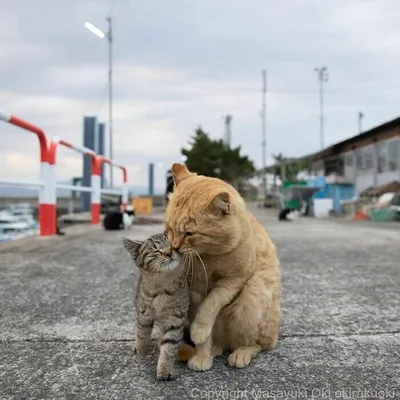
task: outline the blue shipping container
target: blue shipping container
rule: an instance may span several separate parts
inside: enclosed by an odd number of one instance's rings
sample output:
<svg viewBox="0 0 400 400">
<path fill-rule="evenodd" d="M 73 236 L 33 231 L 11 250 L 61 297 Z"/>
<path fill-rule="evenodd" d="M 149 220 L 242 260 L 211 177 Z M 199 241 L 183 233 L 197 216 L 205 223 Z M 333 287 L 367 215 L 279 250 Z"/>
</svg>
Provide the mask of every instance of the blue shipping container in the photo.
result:
<svg viewBox="0 0 400 400">
<path fill-rule="evenodd" d="M 353 184 L 341 184 L 335 183 L 337 184 L 328 184 L 326 191 L 326 198 L 330 198 L 333 199 L 333 209 L 336 214 L 340 214 L 341 209 L 340 202 L 343 200 L 349 200 L 355 198 L 355 188 Z"/>
<path fill-rule="evenodd" d="M 307 186 L 314 187 L 314 186 L 321 187 L 321 190 L 315 193 L 313 197 L 313 199 L 317 198 L 321 199 L 322 198 L 327 198 L 327 189 L 326 178 L 323 176 L 319 177 L 314 178 L 316 179 L 311 179 L 307 181 Z"/>
</svg>

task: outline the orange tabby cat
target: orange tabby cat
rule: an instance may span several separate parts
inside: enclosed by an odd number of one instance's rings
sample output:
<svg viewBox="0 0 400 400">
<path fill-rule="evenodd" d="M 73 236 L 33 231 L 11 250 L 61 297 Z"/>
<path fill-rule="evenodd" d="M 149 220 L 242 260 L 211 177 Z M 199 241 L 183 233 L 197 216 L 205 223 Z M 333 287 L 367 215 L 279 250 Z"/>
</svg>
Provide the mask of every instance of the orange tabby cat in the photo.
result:
<svg viewBox="0 0 400 400">
<path fill-rule="evenodd" d="M 230 185 L 218 179 L 201 176 L 190 172 L 184 165 L 174 164 L 172 168 L 175 187 L 166 211 L 166 226 L 172 247 L 183 253 L 187 252 L 195 255 L 193 259 L 198 261 L 191 282 L 191 338 L 196 346 L 196 353 L 189 361 L 189 367 L 194 370 L 206 370 L 211 368 L 213 357 L 229 350 L 229 365 L 240 368 L 245 367 L 261 351 L 275 348 L 277 342 L 281 315 L 280 300 L 280 286 L 281 280 L 280 269 L 276 248 L 265 230 L 246 208 L 244 201 L 236 190 Z M 204 297 L 205 286 L 209 289 Z"/>
</svg>

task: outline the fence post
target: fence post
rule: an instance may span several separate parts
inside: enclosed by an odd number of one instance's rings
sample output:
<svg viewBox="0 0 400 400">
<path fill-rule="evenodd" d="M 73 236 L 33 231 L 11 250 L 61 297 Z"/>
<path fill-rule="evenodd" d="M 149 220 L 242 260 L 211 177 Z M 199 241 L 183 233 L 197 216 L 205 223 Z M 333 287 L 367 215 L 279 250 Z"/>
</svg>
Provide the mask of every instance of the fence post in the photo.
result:
<svg viewBox="0 0 400 400">
<path fill-rule="evenodd" d="M 57 209 L 56 205 L 57 201 L 56 176 L 55 172 L 56 156 L 56 152 L 58 144 L 57 140 L 53 138 L 50 142 L 48 154 L 48 162 L 46 174 L 47 174 L 46 187 L 47 185 L 47 219 L 48 223 L 47 227 L 48 229 L 49 235 L 55 235 L 57 231 Z"/>
<path fill-rule="evenodd" d="M 97 156 L 92 160 L 91 177 L 91 186 L 93 190 L 91 194 L 91 217 L 92 217 L 91 221 L 92 225 L 96 225 L 100 223 L 101 203 L 101 174 L 102 156 Z"/>
<path fill-rule="evenodd" d="M 48 201 L 49 199 L 48 191 L 49 179 L 49 173 L 48 142 L 45 132 L 40 128 L 24 120 L 9 113 L 4 110 L 0 109 L 0 119 L 10 124 L 31 132 L 35 134 L 39 140 L 40 150 L 40 179 L 44 185 L 39 189 L 38 214 L 40 236 L 47 236 L 52 234 L 50 209 L 51 211 L 51 206 Z"/>
<path fill-rule="evenodd" d="M 44 183 L 44 187 L 41 187 L 39 191 L 39 216 L 38 216 L 40 228 L 40 236 L 49 236 L 55 234 L 56 230 L 55 223 L 56 225 L 56 203 L 54 199 L 55 194 L 51 194 L 52 187 L 55 187 L 55 184 L 53 183 L 52 168 L 48 162 L 41 162 L 40 167 L 40 178 Z"/>
<path fill-rule="evenodd" d="M 121 208 L 121 212 L 123 212 L 127 209 L 126 208 L 128 201 L 128 192 L 127 173 L 126 168 L 122 166 L 119 167 L 122 169 L 123 175 L 123 186 L 122 191 Z"/>
</svg>

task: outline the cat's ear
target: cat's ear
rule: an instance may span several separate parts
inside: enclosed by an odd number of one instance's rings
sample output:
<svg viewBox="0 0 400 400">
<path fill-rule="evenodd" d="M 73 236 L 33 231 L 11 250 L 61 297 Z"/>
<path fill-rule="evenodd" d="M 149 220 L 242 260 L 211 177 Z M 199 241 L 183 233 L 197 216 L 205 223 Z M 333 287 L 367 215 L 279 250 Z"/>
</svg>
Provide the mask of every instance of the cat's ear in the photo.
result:
<svg viewBox="0 0 400 400">
<path fill-rule="evenodd" d="M 213 213 L 218 215 L 222 214 L 223 215 L 228 215 L 232 213 L 232 205 L 231 198 L 228 192 L 220 192 L 215 196 L 210 204 L 210 208 Z"/>
<path fill-rule="evenodd" d="M 172 173 L 175 187 L 183 180 L 190 176 L 191 174 L 187 167 L 185 165 L 177 163 L 172 164 Z"/>
<path fill-rule="evenodd" d="M 142 244 L 142 242 L 137 241 L 133 241 L 124 237 L 122 239 L 123 244 L 126 249 L 130 254 L 134 261 L 135 259 L 135 262 L 139 255 L 140 248 Z"/>
</svg>

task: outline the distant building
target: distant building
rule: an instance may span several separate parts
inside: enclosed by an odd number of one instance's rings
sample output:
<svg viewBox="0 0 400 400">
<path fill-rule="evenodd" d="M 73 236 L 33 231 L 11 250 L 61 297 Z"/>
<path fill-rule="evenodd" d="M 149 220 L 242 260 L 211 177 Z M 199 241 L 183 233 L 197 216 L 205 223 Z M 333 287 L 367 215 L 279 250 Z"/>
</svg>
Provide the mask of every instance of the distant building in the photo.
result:
<svg viewBox="0 0 400 400">
<path fill-rule="evenodd" d="M 310 156 L 313 161 L 313 171 L 315 175 L 328 175 L 334 173 L 345 178 L 346 181 L 354 183 L 357 195 L 368 187 L 385 184 L 395 180 L 400 180 L 400 118 L 398 118 L 373 128 L 358 135 L 335 144 L 321 151 Z"/>
<path fill-rule="evenodd" d="M 285 159 L 285 169 L 302 161 L 306 160 L 312 163 L 312 175 L 321 176 L 327 176 L 331 174 L 335 174 L 341 177 L 343 181 L 355 184 L 356 195 L 368 188 L 383 185 L 396 180 L 400 181 L 400 117 L 361 133 L 358 135 L 332 145 L 321 151 L 298 158 Z M 267 172 L 274 173 L 275 165 L 267 166 Z"/>
<path fill-rule="evenodd" d="M 84 117 L 83 136 L 83 146 L 84 146 L 94 151 L 98 154 L 104 155 L 105 141 L 105 124 L 103 123 L 97 124 L 97 117 Z M 91 186 L 91 159 L 85 155 L 83 157 L 83 167 L 82 186 Z M 84 211 L 90 211 L 91 197 L 91 193 L 82 193 L 82 206 Z M 104 187 L 104 166 L 103 164 L 101 174 L 101 186 Z"/>
</svg>

